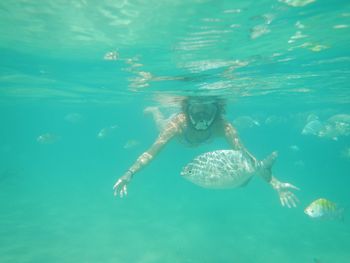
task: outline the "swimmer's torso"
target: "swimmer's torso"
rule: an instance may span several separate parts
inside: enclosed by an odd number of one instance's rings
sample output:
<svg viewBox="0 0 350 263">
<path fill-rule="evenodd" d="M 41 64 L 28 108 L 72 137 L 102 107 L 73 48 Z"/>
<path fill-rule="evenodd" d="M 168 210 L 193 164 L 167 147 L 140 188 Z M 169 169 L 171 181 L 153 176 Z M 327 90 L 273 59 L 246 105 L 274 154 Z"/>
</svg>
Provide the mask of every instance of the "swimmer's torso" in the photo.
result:
<svg viewBox="0 0 350 263">
<path fill-rule="evenodd" d="M 179 128 L 180 126 L 178 137 L 181 143 L 185 144 L 189 146 L 196 146 L 203 143 L 207 143 L 212 141 L 214 137 L 216 137 L 222 130 L 222 120 L 220 119 L 215 120 L 209 128 L 205 130 L 197 130 L 193 127 L 192 127 L 188 121 L 187 117 L 185 114 L 181 114 L 180 118 L 181 120 L 179 124 Z"/>
</svg>

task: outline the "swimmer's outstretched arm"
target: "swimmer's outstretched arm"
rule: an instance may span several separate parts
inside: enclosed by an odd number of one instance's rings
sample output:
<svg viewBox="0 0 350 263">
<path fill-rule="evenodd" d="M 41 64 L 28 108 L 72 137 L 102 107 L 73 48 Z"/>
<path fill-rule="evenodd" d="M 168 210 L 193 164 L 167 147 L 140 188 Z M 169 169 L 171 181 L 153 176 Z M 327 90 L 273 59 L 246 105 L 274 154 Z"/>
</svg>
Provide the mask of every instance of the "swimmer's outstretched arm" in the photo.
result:
<svg viewBox="0 0 350 263">
<path fill-rule="evenodd" d="M 117 180 L 113 188 L 114 190 L 114 195 L 117 196 L 118 194 L 122 197 L 127 194 L 127 184 L 130 182 L 134 175 L 136 173 L 148 164 L 173 137 L 181 132 L 183 126 L 185 122 L 185 116 L 182 114 L 178 114 L 168 123 L 162 132 L 161 132 L 156 140 L 150 148 L 139 156 L 132 166 Z"/>
<path fill-rule="evenodd" d="M 225 122 L 224 125 L 224 127 L 225 137 L 227 141 L 231 146 L 234 150 L 239 150 L 244 152 L 250 157 L 253 162 L 257 162 L 257 160 L 247 149 L 243 144 L 240 139 L 238 135 L 238 133 L 234 126 L 229 122 Z M 272 178 L 267 178 L 267 180 L 270 179 Z"/>
<path fill-rule="evenodd" d="M 277 191 L 282 206 L 292 207 L 296 207 L 298 200 L 296 196 L 289 189 L 296 190 L 300 189 L 289 183 L 285 183 L 280 181 L 270 173 L 264 173 L 262 177 L 265 181 L 271 185 L 273 189 Z M 229 142 L 233 149 L 238 150 L 244 151 L 255 163 L 258 160 L 247 150 L 239 139 L 237 131 L 231 123 L 227 122 L 223 125 L 225 125 L 225 135 L 228 142 Z"/>
</svg>

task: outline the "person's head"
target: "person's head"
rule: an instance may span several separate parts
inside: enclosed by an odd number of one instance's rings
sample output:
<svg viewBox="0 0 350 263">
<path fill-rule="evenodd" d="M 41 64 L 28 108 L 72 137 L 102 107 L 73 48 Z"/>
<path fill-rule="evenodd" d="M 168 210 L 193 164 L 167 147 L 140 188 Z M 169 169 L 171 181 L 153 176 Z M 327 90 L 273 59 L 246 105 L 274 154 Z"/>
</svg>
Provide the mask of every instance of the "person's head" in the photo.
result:
<svg viewBox="0 0 350 263">
<path fill-rule="evenodd" d="M 223 104 L 217 98 L 203 97 L 189 97 L 184 100 L 183 105 L 183 110 L 188 117 L 189 122 L 192 127 L 197 130 L 204 130 L 208 129 L 223 112 Z"/>
</svg>

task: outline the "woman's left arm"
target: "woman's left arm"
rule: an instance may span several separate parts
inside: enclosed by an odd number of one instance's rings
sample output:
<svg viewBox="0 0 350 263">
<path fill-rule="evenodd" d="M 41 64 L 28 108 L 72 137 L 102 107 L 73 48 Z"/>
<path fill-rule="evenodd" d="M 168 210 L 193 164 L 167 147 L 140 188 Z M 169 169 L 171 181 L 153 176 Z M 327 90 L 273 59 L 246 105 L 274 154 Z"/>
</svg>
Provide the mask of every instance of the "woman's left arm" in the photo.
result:
<svg viewBox="0 0 350 263">
<path fill-rule="evenodd" d="M 280 181 L 270 173 L 263 173 L 261 177 L 268 183 L 269 183 L 274 190 L 278 193 L 280 201 L 283 206 L 292 207 L 296 207 L 298 200 L 296 196 L 289 190 L 300 190 L 297 187 L 289 183 L 285 183 Z M 233 149 L 242 151 L 247 154 L 248 157 L 255 163 L 259 162 L 247 149 L 243 144 L 239 138 L 237 131 L 232 124 L 228 122 L 224 122 L 224 130 L 226 139 Z"/>
<path fill-rule="evenodd" d="M 238 133 L 234 126 L 229 122 L 225 121 L 223 121 L 223 125 L 225 137 L 227 141 L 234 150 L 239 150 L 245 152 L 253 162 L 257 162 L 257 159 L 253 156 L 255 155 L 251 154 L 243 144 L 240 139 L 238 135 Z"/>
</svg>

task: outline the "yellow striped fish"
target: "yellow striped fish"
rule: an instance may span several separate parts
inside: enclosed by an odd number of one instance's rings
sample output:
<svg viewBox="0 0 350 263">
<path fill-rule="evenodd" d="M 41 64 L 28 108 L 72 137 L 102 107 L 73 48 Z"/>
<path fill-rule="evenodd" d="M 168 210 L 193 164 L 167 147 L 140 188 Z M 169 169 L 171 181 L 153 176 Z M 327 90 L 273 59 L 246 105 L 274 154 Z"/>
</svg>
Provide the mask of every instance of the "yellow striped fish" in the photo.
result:
<svg viewBox="0 0 350 263">
<path fill-rule="evenodd" d="M 304 209 L 304 213 L 308 215 L 308 216 L 312 218 L 325 219 L 342 219 L 344 210 L 342 208 L 338 207 L 338 205 L 326 199 L 322 198 L 321 198 L 314 201 L 308 206 Z"/>
</svg>

